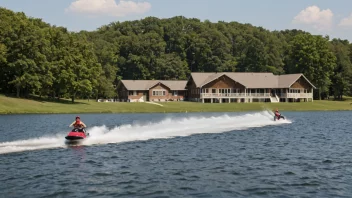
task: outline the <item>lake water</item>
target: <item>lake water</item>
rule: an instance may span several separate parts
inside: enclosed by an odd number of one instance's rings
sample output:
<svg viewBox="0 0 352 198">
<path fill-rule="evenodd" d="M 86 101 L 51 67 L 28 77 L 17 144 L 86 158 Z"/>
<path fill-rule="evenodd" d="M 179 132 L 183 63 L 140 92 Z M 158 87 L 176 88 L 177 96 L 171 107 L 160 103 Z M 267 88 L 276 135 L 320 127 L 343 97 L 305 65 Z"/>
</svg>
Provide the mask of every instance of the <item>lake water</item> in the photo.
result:
<svg viewBox="0 0 352 198">
<path fill-rule="evenodd" d="M 352 152 L 351 122 L 352 112 L 282 112 L 288 120 L 274 122 L 272 115 L 266 111 L 249 113 L 169 114 L 87 114 L 81 115 L 82 121 L 89 126 L 91 137 L 78 146 L 67 146 L 64 137 L 69 130 L 68 126 L 76 115 L 0 115 L 0 197 L 352 197 Z"/>
</svg>

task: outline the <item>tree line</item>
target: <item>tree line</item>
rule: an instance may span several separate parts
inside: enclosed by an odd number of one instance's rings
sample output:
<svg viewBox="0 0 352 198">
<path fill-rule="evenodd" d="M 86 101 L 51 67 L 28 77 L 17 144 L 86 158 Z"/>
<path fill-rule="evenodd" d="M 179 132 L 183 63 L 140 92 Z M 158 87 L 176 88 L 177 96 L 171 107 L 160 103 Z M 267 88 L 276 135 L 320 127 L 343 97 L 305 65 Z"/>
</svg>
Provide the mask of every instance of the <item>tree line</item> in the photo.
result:
<svg viewBox="0 0 352 198">
<path fill-rule="evenodd" d="M 191 72 L 271 72 L 275 74 L 303 73 L 318 88 L 315 92 L 315 97 L 320 99 L 331 95 L 340 100 L 343 95 L 351 95 L 352 89 L 352 45 L 348 40 L 332 39 L 326 36 L 315 35 L 299 30 L 269 31 L 263 28 L 235 22 L 221 22 L 213 23 L 206 20 L 202 22 L 198 19 L 179 16 L 168 19 L 161 19 L 150 17 L 140 20 L 121 22 L 115 22 L 101 27 L 94 31 L 69 32 L 66 28 L 53 26 L 44 22 L 40 19 L 28 17 L 23 13 L 17 13 L 4 8 L 0 8 L 0 92 L 25 97 L 32 94 L 46 97 L 69 98 L 73 100 L 77 98 L 102 97 L 107 98 L 116 96 L 115 84 L 119 79 L 154 79 L 169 80 L 173 79 L 186 80 Z"/>
</svg>

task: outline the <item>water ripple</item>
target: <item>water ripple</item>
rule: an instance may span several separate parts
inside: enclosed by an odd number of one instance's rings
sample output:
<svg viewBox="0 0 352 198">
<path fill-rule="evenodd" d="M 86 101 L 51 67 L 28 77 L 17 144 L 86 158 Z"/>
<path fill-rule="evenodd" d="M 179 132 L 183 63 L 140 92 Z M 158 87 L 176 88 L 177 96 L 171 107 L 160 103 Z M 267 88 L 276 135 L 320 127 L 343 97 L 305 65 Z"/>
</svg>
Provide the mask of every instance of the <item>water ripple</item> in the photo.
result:
<svg viewBox="0 0 352 198">
<path fill-rule="evenodd" d="M 351 112 L 297 112 L 284 114 L 295 122 L 282 125 L 269 125 L 232 130 L 225 133 L 214 132 L 202 133 L 202 127 L 219 127 L 230 124 L 228 120 L 217 119 L 217 115 L 203 114 L 201 119 L 195 119 L 196 115 L 177 114 L 171 116 L 178 117 L 177 123 L 188 115 L 197 126 L 191 129 L 191 135 L 157 139 L 145 139 L 116 143 L 52 149 L 32 150 L 27 152 L 0 154 L 0 192 L 9 197 L 196 197 L 329 197 L 352 197 L 352 159 L 350 153 L 352 149 L 349 118 L 352 116 Z M 165 114 L 157 114 L 153 116 L 142 114 L 132 115 L 91 115 L 91 121 L 107 122 L 106 125 L 114 126 L 118 117 L 125 122 L 118 125 L 126 125 L 136 119 L 145 123 L 149 120 L 158 118 L 157 122 L 164 119 Z M 13 141 L 22 135 L 15 132 L 0 142 Z M 173 117 L 170 122 L 165 122 L 164 128 L 170 130 L 179 126 L 172 123 Z M 35 141 L 15 143 L 26 147 L 35 145 Z M 50 114 L 59 121 L 66 122 L 65 117 Z M 255 121 L 250 115 L 247 124 Z M 241 116 L 240 113 L 221 118 Z M 48 145 L 41 142 L 40 147 L 44 148 Z M 0 119 L 1 126 L 6 126 L 2 121 L 6 119 Z M 131 135 L 135 136 L 138 131 L 133 131 Z M 142 128 L 148 131 L 153 131 L 147 127 Z M 12 118 L 8 118 L 6 123 L 10 123 Z M 162 128 L 154 128 L 159 133 Z M 34 115 L 33 119 L 41 118 Z M 54 141 L 48 138 L 49 143 Z M 25 119 L 30 117 L 20 117 Z M 213 123 L 209 123 L 213 119 Z"/>
</svg>

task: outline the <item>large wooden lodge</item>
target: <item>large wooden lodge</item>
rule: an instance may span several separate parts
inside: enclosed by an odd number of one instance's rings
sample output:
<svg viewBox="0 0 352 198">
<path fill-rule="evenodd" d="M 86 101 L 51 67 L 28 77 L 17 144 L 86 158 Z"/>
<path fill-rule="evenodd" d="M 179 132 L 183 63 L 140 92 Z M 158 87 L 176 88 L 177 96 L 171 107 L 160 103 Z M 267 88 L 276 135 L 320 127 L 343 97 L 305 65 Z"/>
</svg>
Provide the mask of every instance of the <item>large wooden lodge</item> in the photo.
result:
<svg viewBox="0 0 352 198">
<path fill-rule="evenodd" d="M 207 103 L 225 103 L 272 102 L 290 102 L 313 101 L 313 90 L 316 87 L 302 74 L 276 75 L 269 73 L 251 73 L 225 72 L 223 73 L 192 73 L 187 81 L 141 80 L 121 80 L 117 86 L 119 99 L 121 101 L 137 102 L 154 101 L 160 102 L 163 101 L 183 101 L 183 100 Z"/>
</svg>

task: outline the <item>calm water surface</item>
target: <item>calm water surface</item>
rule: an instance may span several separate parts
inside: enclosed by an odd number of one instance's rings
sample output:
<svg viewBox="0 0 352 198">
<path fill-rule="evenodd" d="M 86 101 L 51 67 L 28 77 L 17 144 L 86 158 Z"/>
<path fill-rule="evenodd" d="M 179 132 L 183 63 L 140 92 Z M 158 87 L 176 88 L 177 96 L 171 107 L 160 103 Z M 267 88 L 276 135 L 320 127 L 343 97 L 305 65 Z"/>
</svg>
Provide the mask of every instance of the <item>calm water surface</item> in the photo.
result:
<svg viewBox="0 0 352 198">
<path fill-rule="evenodd" d="M 0 116 L 0 197 L 352 197 L 352 152 L 351 122 L 352 112 L 283 112 L 289 121 L 283 122 L 273 122 L 271 116 L 266 112 L 259 113 L 207 114 L 91 114 L 81 115 L 82 120 L 90 127 L 91 139 L 79 146 L 68 146 L 64 144 L 64 138 L 75 115 L 10 115 Z"/>
</svg>

